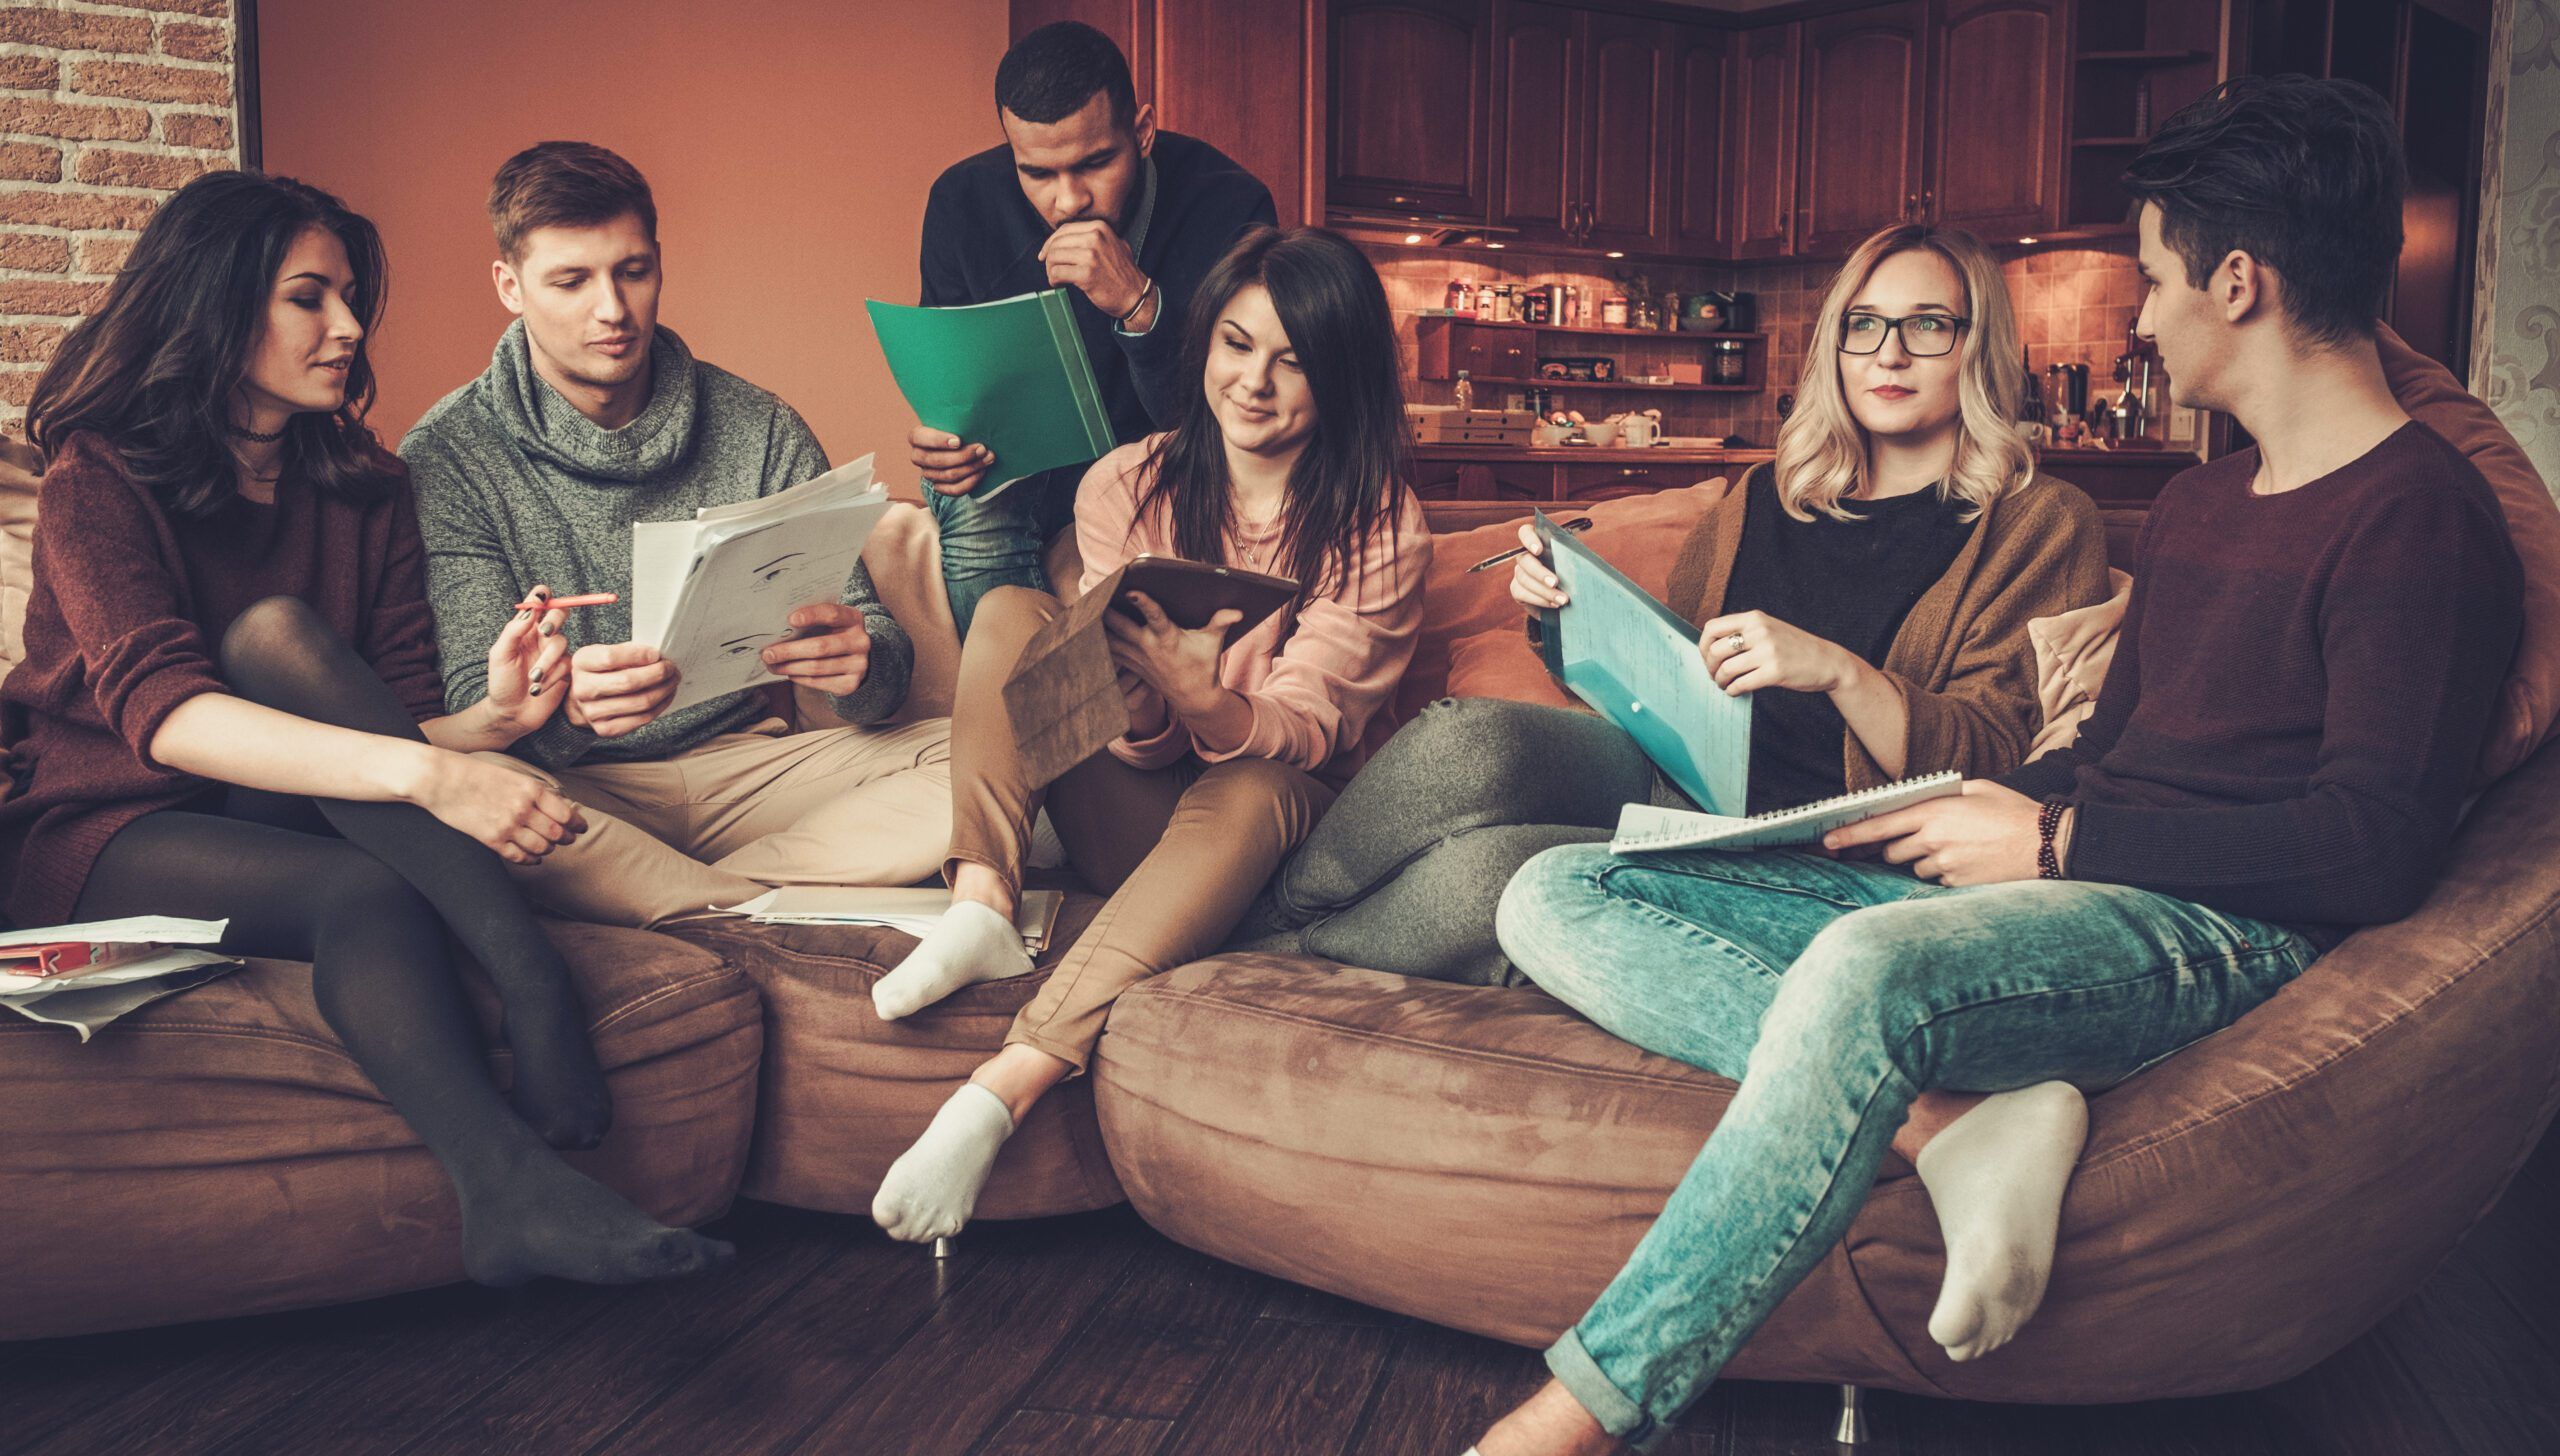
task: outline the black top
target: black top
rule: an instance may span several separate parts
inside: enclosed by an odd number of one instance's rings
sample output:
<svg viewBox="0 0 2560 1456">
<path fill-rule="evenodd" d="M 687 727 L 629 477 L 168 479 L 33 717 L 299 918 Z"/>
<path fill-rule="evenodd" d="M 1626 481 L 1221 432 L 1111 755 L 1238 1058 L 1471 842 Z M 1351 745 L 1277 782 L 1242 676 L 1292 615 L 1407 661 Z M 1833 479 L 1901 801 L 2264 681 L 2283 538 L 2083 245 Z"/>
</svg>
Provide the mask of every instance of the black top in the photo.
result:
<svg viewBox="0 0 2560 1456">
<path fill-rule="evenodd" d="M 1124 232 L 1141 271 L 1162 290 L 1158 318 L 1146 335 L 1126 336 L 1075 288 L 1067 292 L 1115 439 L 1123 445 L 1175 424 L 1183 401 L 1201 382 L 1182 378 L 1182 335 L 1187 303 L 1214 264 L 1248 228 L 1277 222 L 1273 200 L 1265 184 L 1205 142 L 1159 130 Z M 922 230 L 922 304 L 929 306 L 977 305 L 1041 290 L 1049 285 L 1038 253 L 1052 232 L 1021 190 L 1009 146 L 999 145 L 948 167 L 931 189 Z M 1057 486 L 1072 493 L 1085 468 L 1076 465 L 1012 488 Z"/>
<path fill-rule="evenodd" d="M 1756 610 L 1841 646 L 1873 666 L 1880 666 L 1909 611 L 1952 565 L 1973 532 L 1974 524 L 1961 518 L 1963 500 L 1943 500 L 1935 487 L 1881 500 L 1844 500 L 1839 504 L 1856 518 L 1842 521 L 1817 512 L 1811 521 L 1796 520 L 1782 509 L 1772 471 L 1756 470 L 1747 484 L 1746 518 L 1723 602 L 1722 615 Z M 1844 718 L 1826 694 L 1771 688 L 1755 692 L 1747 804 L 1754 815 L 1845 793 Z"/>
<path fill-rule="evenodd" d="M 2460 452 L 2423 424 L 2409 423 L 2354 462 L 2288 493 L 2252 494 L 2259 452 L 2247 449 L 2181 473 L 2159 493 L 2136 549 L 2134 585 L 2108 675 L 2075 743 L 2001 779 L 2019 793 L 2077 804 L 2069 877 L 2130 886 L 2293 927 L 2324 950 L 2356 926 L 2400 919 L 2419 905 L 2440 871 L 2521 630 L 2521 568 L 2494 491 Z"/>
</svg>

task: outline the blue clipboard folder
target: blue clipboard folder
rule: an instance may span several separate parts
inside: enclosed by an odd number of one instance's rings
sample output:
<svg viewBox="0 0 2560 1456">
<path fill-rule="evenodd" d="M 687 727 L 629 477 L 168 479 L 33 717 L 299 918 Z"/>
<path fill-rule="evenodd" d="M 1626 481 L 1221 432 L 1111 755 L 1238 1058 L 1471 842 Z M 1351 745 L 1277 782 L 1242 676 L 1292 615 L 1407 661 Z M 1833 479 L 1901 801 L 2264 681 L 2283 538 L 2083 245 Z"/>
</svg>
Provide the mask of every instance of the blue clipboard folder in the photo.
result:
<svg viewBox="0 0 2560 1456">
<path fill-rule="evenodd" d="M 1547 667 L 1568 689 L 1629 734 L 1665 775 L 1707 813 L 1737 817 L 1745 816 L 1751 730 L 1751 698 L 1729 695 L 1715 683 L 1699 652 L 1698 631 L 1540 511 L 1533 518 L 1568 600 L 1566 607 L 1543 614 L 1541 652 Z"/>
</svg>

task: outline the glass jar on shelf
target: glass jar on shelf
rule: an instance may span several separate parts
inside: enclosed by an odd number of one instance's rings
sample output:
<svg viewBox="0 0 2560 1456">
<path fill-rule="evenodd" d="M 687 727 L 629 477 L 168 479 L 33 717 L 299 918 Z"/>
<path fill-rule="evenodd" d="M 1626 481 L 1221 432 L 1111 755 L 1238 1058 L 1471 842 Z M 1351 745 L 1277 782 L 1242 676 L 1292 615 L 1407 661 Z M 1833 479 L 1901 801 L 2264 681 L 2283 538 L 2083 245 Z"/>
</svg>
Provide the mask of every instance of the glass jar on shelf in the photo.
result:
<svg viewBox="0 0 2560 1456">
<path fill-rule="evenodd" d="M 1747 383 L 1748 365 L 1745 341 L 1737 339 L 1716 339 L 1710 345 L 1710 380 L 1717 385 L 1740 385 Z"/>
</svg>

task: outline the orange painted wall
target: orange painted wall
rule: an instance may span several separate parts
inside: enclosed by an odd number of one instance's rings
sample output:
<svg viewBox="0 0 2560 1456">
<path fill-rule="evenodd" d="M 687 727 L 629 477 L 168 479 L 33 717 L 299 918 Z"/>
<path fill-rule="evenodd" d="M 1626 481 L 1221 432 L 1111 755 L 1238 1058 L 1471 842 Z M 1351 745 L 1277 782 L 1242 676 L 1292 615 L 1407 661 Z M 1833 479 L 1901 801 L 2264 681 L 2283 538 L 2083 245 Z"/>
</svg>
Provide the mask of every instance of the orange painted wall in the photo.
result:
<svg viewBox="0 0 2560 1456">
<path fill-rule="evenodd" d="M 668 277 L 660 317 L 705 358 L 783 396 L 809 420 L 833 460 L 878 451 L 885 477 L 906 495 L 916 483 L 901 442 L 913 418 L 891 382 L 861 305 L 866 296 L 914 302 L 920 222 L 930 183 L 946 164 L 1001 140 L 991 98 L 994 69 L 1008 41 L 1006 0 L 754 0 L 716 5 L 694 0 L 446 0 L 399 4 L 259 0 L 259 64 L 265 166 L 334 191 L 381 226 L 391 259 L 392 292 L 374 353 L 382 388 L 373 421 L 391 443 L 432 403 L 484 368 L 506 317 L 488 282 L 494 250 L 484 210 L 488 178 L 509 154 L 539 139 L 580 138 L 621 151 L 652 180 Z"/>
</svg>

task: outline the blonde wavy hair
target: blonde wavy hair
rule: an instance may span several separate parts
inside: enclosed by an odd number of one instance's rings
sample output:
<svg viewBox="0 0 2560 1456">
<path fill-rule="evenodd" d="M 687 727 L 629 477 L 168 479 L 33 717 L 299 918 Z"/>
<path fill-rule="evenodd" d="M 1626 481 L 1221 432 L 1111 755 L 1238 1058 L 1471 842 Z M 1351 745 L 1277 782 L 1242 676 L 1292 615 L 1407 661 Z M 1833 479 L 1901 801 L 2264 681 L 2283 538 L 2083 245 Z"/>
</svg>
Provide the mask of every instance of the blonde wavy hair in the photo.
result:
<svg viewBox="0 0 2560 1456">
<path fill-rule="evenodd" d="M 2003 494 L 2029 482 L 2035 473 L 2033 452 L 2014 427 L 2024 382 L 2020 340 L 2009 294 L 1997 262 L 1980 241 L 1963 231 L 1905 224 L 1885 229 L 1869 237 L 1850 255 L 1825 297 L 1807 343 L 1796 407 L 1780 429 L 1773 468 L 1782 506 L 1794 518 L 1811 521 L 1814 511 L 1842 520 L 1851 517 L 1838 503 L 1860 487 L 1867 467 L 1868 435 L 1851 414 L 1841 379 L 1842 358 L 1837 346 L 1849 306 L 1883 260 L 1905 252 L 1929 251 L 1945 261 L 1964 285 L 1963 311 L 1970 319 L 1958 349 L 1959 433 L 1950 473 L 1939 488 L 1942 499 L 1960 498 L 1969 504 L 1963 518 L 1975 519 Z"/>
</svg>

